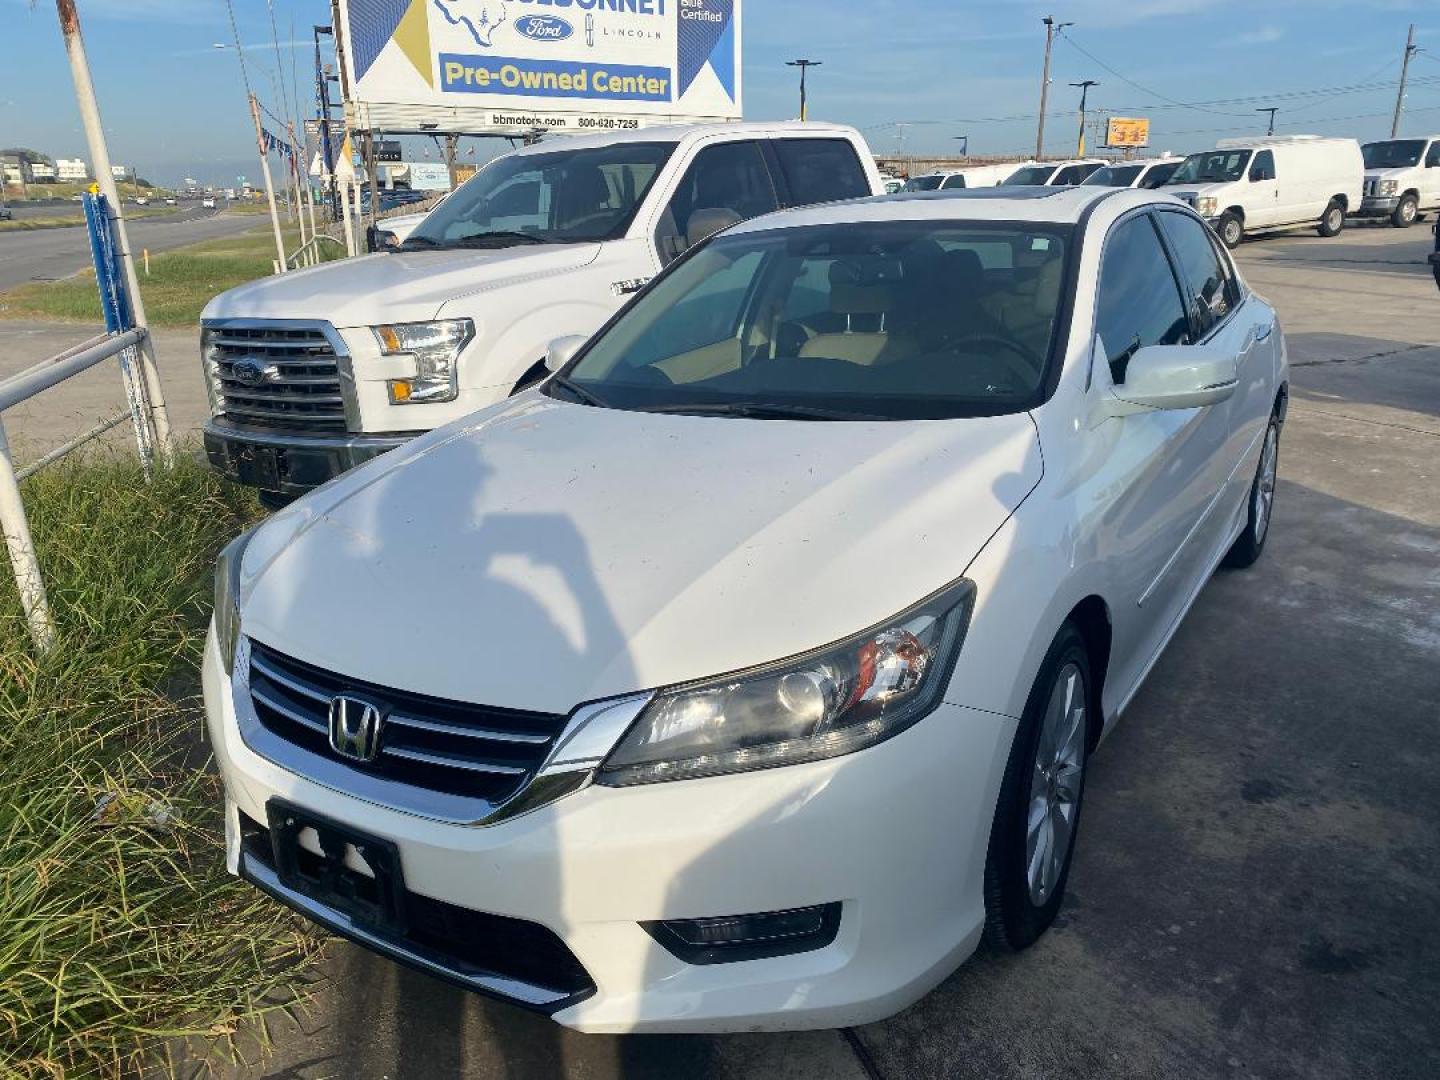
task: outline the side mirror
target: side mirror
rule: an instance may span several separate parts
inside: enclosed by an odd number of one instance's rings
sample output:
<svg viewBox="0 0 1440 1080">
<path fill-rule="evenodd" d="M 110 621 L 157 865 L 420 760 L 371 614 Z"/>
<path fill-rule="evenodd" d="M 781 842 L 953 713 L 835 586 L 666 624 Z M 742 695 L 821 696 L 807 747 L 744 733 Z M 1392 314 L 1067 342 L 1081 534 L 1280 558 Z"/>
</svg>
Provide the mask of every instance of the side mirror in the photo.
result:
<svg viewBox="0 0 1440 1080">
<path fill-rule="evenodd" d="M 550 373 L 558 372 L 572 359 L 583 345 L 588 341 L 588 337 L 581 335 L 570 335 L 551 340 L 543 364 Z"/>
<path fill-rule="evenodd" d="M 741 214 L 726 208 L 700 208 L 692 211 L 687 223 L 686 236 L 686 247 L 692 247 L 717 232 L 742 220 Z"/>
<path fill-rule="evenodd" d="M 1125 383 L 1112 387 L 1121 415 L 1146 409 L 1165 410 L 1183 410 L 1216 404 L 1232 397 L 1238 383 L 1238 371 L 1235 356 L 1206 346 L 1157 345 L 1139 349 L 1129 360 L 1125 373 Z"/>
</svg>

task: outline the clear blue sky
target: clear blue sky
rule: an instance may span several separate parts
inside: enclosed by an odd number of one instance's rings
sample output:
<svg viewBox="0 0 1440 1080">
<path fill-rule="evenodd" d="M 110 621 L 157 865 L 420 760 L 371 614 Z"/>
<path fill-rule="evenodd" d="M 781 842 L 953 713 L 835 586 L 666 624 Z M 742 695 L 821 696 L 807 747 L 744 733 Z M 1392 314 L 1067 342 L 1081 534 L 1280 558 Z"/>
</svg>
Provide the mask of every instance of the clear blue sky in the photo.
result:
<svg viewBox="0 0 1440 1080">
<path fill-rule="evenodd" d="M 1406 132 L 1440 131 L 1440 6 L 1407 0 L 1068 0 L 1040 4 L 1018 0 L 744 0 L 744 108 L 748 118 L 792 117 L 797 110 L 795 73 L 782 62 L 800 55 L 825 62 L 810 78 L 812 116 L 860 126 L 880 152 L 904 149 L 936 153 L 956 146 L 951 136 L 969 134 L 971 153 L 1033 150 L 1045 13 L 1077 23 L 1056 46 L 1047 148 L 1057 154 L 1073 147 L 1077 94 L 1067 83 L 1097 78 L 1090 106 L 1152 117 L 1153 148 L 1183 151 L 1211 145 L 1217 137 L 1256 130 L 1255 105 L 1280 105 L 1277 130 L 1376 137 L 1387 134 L 1406 25 L 1415 21 L 1422 52 L 1412 61 Z M 187 175 L 218 184 L 257 170 L 235 52 L 211 47 L 232 40 L 226 9 L 220 0 L 77 0 L 115 161 L 137 165 L 143 175 L 167 183 Z M 27 145 L 55 156 L 86 155 L 52 0 L 0 0 L 0 25 L 6 30 L 0 73 L 0 146 Z M 282 113 L 269 15 L 263 0 L 233 0 L 252 79 L 267 106 Z M 292 40 L 302 96 L 309 90 L 311 24 L 329 21 L 329 5 L 319 0 L 273 0 L 288 89 Z M 1374 83 L 1385 86 L 1324 96 L 1299 94 Z M 1267 95 L 1272 99 L 1178 108 L 1173 106 Z"/>
</svg>

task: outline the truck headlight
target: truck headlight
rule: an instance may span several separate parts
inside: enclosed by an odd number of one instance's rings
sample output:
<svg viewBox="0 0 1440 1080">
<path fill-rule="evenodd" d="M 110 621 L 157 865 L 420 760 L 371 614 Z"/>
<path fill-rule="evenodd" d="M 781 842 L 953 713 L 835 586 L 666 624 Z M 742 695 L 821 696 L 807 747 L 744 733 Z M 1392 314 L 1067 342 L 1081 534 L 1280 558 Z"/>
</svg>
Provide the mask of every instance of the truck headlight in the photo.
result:
<svg viewBox="0 0 1440 1080">
<path fill-rule="evenodd" d="M 1197 211 L 1201 216 L 1208 217 L 1213 217 L 1218 210 L 1218 199 L 1213 196 L 1201 196 L 1196 199 L 1195 207 Z"/>
<path fill-rule="evenodd" d="M 1378 192 L 1380 196 L 1387 197 L 1396 195 L 1399 189 L 1399 185 L 1397 179 L 1381 179 L 1378 185 Z"/>
<path fill-rule="evenodd" d="M 595 781 L 614 787 L 767 768 L 838 756 L 866 748 L 899 733 L 937 708 L 968 625 L 976 589 L 964 578 L 882 624 L 833 646 L 777 663 L 659 692 L 602 765 Z"/>
<path fill-rule="evenodd" d="M 220 378 L 219 363 L 221 356 L 221 349 L 212 341 L 217 332 L 209 327 L 201 327 L 201 339 L 202 365 L 205 382 L 209 410 L 212 418 L 221 415 L 224 405 L 220 390 Z"/>
<path fill-rule="evenodd" d="M 391 404 L 414 404 L 451 401 L 458 396 L 458 354 L 474 335 L 474 323 L 470 319 L 398 324 L 376 326 L 372 330 L 385 356 L 407 355 L 414 357 L 416 370 L 415 377 L 389 380 L 387 384 Z"/>
<path fill-rule="evenodd" d="M 240 628 L 239 595 L 240 570 L 244 552 L 256 530 L 252 528 L 234 539 L 221 552 L 216 563 L 214 579 L 214 631 L 226 675 L 231 675 Z"/>
</svg>

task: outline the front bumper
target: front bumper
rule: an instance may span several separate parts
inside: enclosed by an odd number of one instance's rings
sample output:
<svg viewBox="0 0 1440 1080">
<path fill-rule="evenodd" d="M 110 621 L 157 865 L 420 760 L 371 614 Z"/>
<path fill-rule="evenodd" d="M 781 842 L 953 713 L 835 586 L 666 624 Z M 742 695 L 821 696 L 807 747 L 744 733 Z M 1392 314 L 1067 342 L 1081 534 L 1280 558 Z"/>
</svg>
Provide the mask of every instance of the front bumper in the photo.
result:
<svg viewBox="0 0 1440 1080">
<path fill-rule="evenodd" d="M 984 923 L 983 876 L 991 822 L 1015 720 L 949 704 L 899 736 L 856 754 L 825 761 L 735 775 L 617 789 L 593 785 L 525 814 L 484 827 L 439 822 L 368 803 L 280 768 L 251 751 L 240 737 L 231 689 L 212 640 L 207 646 L 203 672 L 208 730 L 227 791 L 227 858 L 230 871 L 243 872 L 242 824 L 267 821 L 267 804 L 277 800 L 394 844 L 409 892 L 489 916 L 528 920 L 556 936 L 593 982 L 593 992 L 537 999 L 534 986 L 476 978 L 445 959 L 371 938 L 336 911 L 308 911 L 311 917 L 375 950 L 454 982 L 547 1012 L 563 1025 L 590 1032 L 699 1032 L 846 1026 L 882 1019 L 920 998 L 975 949 Z M 791 955 L 716 964 L 689 964 L 679 959 L 647 932 L 642 922 L 775 911 L 841 902 L 839 929 L 830 945 Z"/>
<path fill-rule="evenodd" d="M 204 425 L 203 436 L 207 458 L 211 466 L 227 477 L 244 485 L 288 495 L 300 495 L 355 467 L 405 443 L 420 433 L 373 435 L 318 436 L 244 427 L 213 420 Z"/>
<path fill-rule="evenodd" d="M 1360 209 L 1356 212 L 1356 216 L 1389 216 L 1398 206 L 1400 202 L 1400 196 L 1366 196 L 1362 198 Z"/>
</svg>

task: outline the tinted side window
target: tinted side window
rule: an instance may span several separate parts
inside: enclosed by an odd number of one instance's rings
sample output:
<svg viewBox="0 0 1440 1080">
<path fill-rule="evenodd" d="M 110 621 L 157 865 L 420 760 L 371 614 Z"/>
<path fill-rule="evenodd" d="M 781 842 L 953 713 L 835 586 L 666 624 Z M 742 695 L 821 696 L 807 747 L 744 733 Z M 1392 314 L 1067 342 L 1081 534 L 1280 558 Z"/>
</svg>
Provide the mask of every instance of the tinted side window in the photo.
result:
<svg viewBox="0 0 1440 1080">
<path fill-rule="evenodd" d="M 1123 383 L 1128 360 L 1139 348 L 1159 344 L 1180 344 L 1189 341 L 1188 321 L 1172 269 L 1149 215 L 1127 219 L 1112 231 L 1107 241 L 1102 262 L 1096 316 L 1096 331 L 1102 340 L 1115 383 Z"/>
<path fill-rule="evenodd" d="M 1440 140 L 1431 143 L 1425 156 L 1424 163 L 1427 168 L 1440 167 Z"/>
<path fill-rule="evenodd" d="M 1183 213 L 1165 212 L 1157 215 L 1175 253 L 1181 280 L 1196 336 L 1201 338 L 1229 315 L 1232 302 L 1225 269 L 1216 252 L 1205 227 L 1198 221 Z"/>
<path fill-rule="evenodd" d="M 966 181 L 964 176 L 960 174 L 955 174 L 946 178 L 941 185 L 941 189 L 963 189 L 967 187 Z"/>
<path fill-rule="evenodd" d="M 843 139 L 784 139 L 775 141 L 773 145 L 789 186 L 790 205 L 801 205 L 867 196 L 871 194 L 861 163 L 851 143 Z"/>
<path fill-rule="evenodd" d="M 688 247 L 691 218 L 698 211 L 719 211 L 737 221 L 778 209 L 778 201 L 759 144 L 754 141 L 736 141 L 709 146 L 700 151 L 684 175 L 657 228 L 656 243 L 662 258 L 667 261 Z"/>
<path fill-rule="evenodd" d="M 1172 176 L 1179 167 L 1180 162 L 1170 162 L 1151 167 L 1145 174 L 1139 185 L 1143 188 L 1153 190 L 1157 189 L 1169 182 Z"/>
<path fill-rule="evenodd" d="M 1249 179 L 1253 181 L 1266 180 L 1272 180 L 1276 178 L 1274 158 L 1272 151 L 1267 150 L 1256 153 L 1250 168 Z"/>
</svg>

